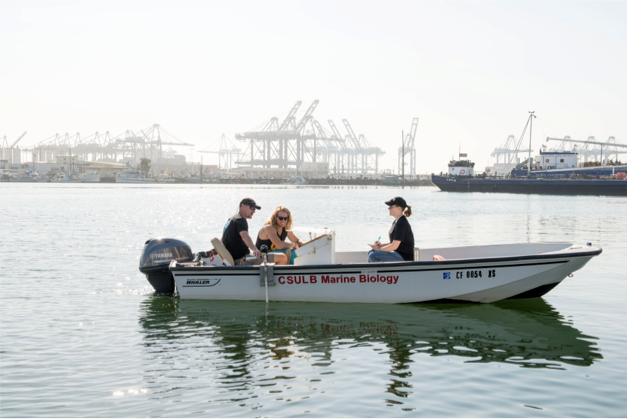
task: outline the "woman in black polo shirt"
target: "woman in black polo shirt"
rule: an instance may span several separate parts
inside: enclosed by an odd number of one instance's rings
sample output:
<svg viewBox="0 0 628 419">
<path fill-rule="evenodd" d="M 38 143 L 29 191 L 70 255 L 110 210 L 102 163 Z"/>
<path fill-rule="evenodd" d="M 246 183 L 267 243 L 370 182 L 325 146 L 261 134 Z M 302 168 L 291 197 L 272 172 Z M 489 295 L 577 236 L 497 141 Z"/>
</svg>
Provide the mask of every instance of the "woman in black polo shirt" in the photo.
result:
<svg viewBox="0 0 628 419">
<path fill-rule="evenodd" d="M 414 261 L 414 238 L 411 226 L 407 219 L 412 213 L 411 208 L 402 197 L 396 197 L 385 202 L 389 210 L 389 214 L 395 218 L 389 233 L 389 243 L 382 243 L 378 240 L 371 245 L 372 249 L 368 254 L 368 262 Z"/>
</svg>

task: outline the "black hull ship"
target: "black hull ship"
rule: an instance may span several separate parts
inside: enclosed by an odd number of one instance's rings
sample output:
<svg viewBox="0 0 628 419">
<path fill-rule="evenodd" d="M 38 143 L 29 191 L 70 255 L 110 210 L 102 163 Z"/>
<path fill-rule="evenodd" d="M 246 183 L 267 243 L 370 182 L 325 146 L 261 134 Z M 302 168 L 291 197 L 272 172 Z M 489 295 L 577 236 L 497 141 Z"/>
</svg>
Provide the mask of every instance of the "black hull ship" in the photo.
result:
<svg viewBox="0 0 628 419">
<path fill-rule="evenodd" d="M 627 183 L 625 179 L 556 179 L 540 178 L 518 179 L 484 178 L 457 176 L 446 176 L 432 175 L 432 182 L 444 192 L 482 192 L 505 193 L 538 194 L 563 195 L 588 195 L 611 196 L 627 196 Z"/>
</svg>

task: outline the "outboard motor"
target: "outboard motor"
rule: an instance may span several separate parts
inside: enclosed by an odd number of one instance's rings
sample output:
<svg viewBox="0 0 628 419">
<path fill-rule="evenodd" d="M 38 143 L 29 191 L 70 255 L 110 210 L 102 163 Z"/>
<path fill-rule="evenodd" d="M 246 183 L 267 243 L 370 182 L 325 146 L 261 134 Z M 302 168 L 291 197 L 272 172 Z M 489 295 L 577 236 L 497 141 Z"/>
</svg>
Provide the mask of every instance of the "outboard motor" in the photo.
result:
<svg viewBox="0 0 628 419">
<path fill-rule="evenodd" d="M 179 262 L 186 262 L 194 260 L 194 256 L 189 245 L 180 240 L 167 238 L 162 238 L 158 239 L 149 239 L 145 244 L 140 260 L 139 268 L 141 272 L 145 274 L 149 282 L 158 294 L 173 294 L 175 287 L 174 278 L 169 270 L 169 266 L 172 260 Z"/>
</svg>

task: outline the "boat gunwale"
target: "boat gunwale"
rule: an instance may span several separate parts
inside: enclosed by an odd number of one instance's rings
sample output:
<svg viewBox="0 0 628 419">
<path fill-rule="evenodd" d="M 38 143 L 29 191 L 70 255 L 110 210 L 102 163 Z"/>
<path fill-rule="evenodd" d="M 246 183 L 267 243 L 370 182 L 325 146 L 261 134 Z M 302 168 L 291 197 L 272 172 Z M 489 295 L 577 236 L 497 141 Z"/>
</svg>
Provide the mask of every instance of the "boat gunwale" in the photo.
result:
<svg viewBox="0 0 628 419">
<path fill-rule="evenodd" d="M 402 270 L 407 272 L 413 267 L 431 267 L 438 266 L 438 268 L 428 269 L 419 269 L 419 271 L 442 270 L 440 267 L 460 265 L 475 265 L 488 263 L 492 265 L 499 263 L 499 267 L 508 267 L 500 264 L 504 262 L 530 261 L 556 259 L 566 259 L 562 261 L 540 263 L 566 263 L 577 258 L 587 257 L 591 258 L 602 253 L 602 248 L 590 246 L 592 250 L 572 252 L 566 252 L 562 249 L 554 252 L 537 254 L 514 256 L 504 256 L 477 258 L 470 258 L 448 259 L 436 261 L 429 260 L 421 261 L 388 262 L 372 263 L 365 262 L 357 263 L 342 263 L 314 265 L 274 265 L 275 274 L 279 271 L 288 273 L 293 271 L 330 270 L 349 269 L 376 270 L 381 273 Z M 173 260 L 168 269 L 173 272 L 220 271 L 227 271 L 246 273 L 251 271 L 257 274 L 263 265 L 225 266 L 214 266 L 210 265 L 196 266 L 183 265 Z M 522 263 L 514 266 L 529 265 L 532 263 Z"/>
</svg>

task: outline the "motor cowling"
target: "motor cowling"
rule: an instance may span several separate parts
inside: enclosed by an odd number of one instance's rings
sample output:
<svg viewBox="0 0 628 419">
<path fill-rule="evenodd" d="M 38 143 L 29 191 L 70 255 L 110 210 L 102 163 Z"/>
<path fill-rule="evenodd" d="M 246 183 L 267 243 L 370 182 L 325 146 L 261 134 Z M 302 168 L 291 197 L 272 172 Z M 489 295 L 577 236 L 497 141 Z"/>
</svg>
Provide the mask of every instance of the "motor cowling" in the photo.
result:
<svg viewBox="0 0 628 419">
<path fill-rule="evenodd" d="M 194 257 L 190 246 L 180 240 L 168 238 L 159 238 L 146 240 L 140 259 L 139 268 L 140 272 L 144 273 L 156 292 L 162 294 L 170 294 L 174 293 L 175 287 L 174 278 L 169 270 L 169 266 L 172 260 L 179 262 L 185 262 L 192 261 Z"/>
</svg>

